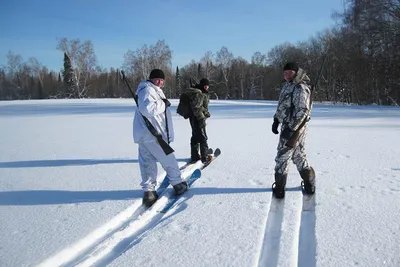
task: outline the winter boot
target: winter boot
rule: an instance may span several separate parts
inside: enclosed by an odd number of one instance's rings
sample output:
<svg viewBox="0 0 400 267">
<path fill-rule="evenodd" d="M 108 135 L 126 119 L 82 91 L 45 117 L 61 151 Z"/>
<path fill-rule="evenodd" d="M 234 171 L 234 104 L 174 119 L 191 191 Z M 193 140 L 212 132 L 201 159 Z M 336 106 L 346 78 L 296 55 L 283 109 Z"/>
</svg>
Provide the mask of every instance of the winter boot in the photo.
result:
<svg viewBox="0 0 400 267">
<path fill-rule="evenodd" d="M 209 163 L 212 159 L 212 155 L 207 153 L 209 152 L 209 150 L 207 142 L 203 142 L 205 143 L 201 143 L 200 146 L 201 160 L 203 164 L 205 164 Z"/>
<path fill-rule="evenodd" d="M 315 172 L 313 168 L 311 167 L 307 169 L 304 169 L 299 172 L 302 179 L 303 179 L 302 183 L 302 187 L 305 193 L 309 195 L 313 195 L 315 192 Z"/>
<path fill-rule="evenodd" d="M 191 144 L 191 162 L 198 162 L 196 161 L 200 160 L 199 149 L 199 144 Z"/>
<path fill-rule="evenodd" d="M 182 194 L 188 190 L 188 185 L 186 181 L 180 183 L 179 184 L 173 185 L 174 191 L 175 189 L 175 194 L 178 196 Z"/>
<path fill-rule="evenodd" d="M 142 202 L 146 207 L 150 207 L 155 203 L 158 198 L 158 195 L 156 191 L 145 191 L 144 194 Z"/>
<path fill-rule="evenodd" d="M 285 174 L 277 174 L 276 172 L 275 177 L 275 181 L 272 185 L 273 196 L 274 194 L 275 198 L 280 199 L 284 198 L 285 194 L 285 188 L 287 177 L 287 175 Z"/>
<path fill-rule="evenodd" d="M 212 156 L 211 154 L 207 154 L 203 156 L 201 156 L 201 160 L 203 164 L 207 164 L 211 162 L 213 157 Z"/>
</svg>

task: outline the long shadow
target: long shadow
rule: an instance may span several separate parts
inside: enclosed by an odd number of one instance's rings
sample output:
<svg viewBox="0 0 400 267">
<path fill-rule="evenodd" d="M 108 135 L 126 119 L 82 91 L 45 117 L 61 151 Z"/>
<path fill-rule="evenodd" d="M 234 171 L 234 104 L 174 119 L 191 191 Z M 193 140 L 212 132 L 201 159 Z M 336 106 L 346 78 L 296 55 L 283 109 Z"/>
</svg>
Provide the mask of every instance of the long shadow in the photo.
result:
<svg viewBox="0 0 400 267">
<path fill-rule="evenodd" d="M 139 161 L 136 159 L 57 159 L 55 160 L 32 160 L 24 161 L 4 162 L 0 162 L 0 168 L 19 168 L 42 167 L 52 167 L 73 166 L 84 166 L 89 165 L 106 164 L 129 163 L 136 163 Z"/>
<path fill-rule="evenodd" d="M 195 195 L 204 195 L 223 194 L 233 194 L 250 193 L 271 192 L 272 192 L 272 188 L 209 188 L 203 187 L 205 188 L 193 188 L 189 190 Z M 287 186 L 286 191 L 301 191 L 301 186 L 296 186 L 298 187 L 288 187 Z"/>
<path fill-rule="evenodd" d="M 103 191 L 76 191 L 54 190 L 25 190 L 23 191 L 6 191 L 0 192 L 0 206 L 8 206 L 13 205 L 17 206 L 34 205 L 68 204 L 74 203 L 97 202 L 108 200 L 126 200 L 140 198 L 144 195 L 142 190 L 125 190 Z M 248 193 L 271 192 L 271 188 L 194 188 L 189 191 L 195 195 L 224 194 L 239 194 Z M 291 188 L 287 188 L 287 191 L 297 191 L 302 189 L 299 187 L 295 187 Z"/>
<path fill-rule="evenodd" d="M 102 164 L 108 164 L 131 163 L 138 163 L 138 159 L 56 159 L 52 160 L 38 160 L 20 161 L 4 162 L 0 162 L 0 168 L 23 168 L 44 167 L 53 167 L 76 166 L 84 166 Z M 179 159 L 178 161 L 185 162 L 189 159 Z"/>
<path fill-rule="evenodd" d="M 91 103 L 87 102 L 77 103 L 68 103 L 62 102 L 58 103 L 54 102 L 42 101 L 44 102 L 31 103 L 27 102 L 22 105 L 15 105 L 11 104 L 7 105 L 0 105 L 0 116 L 20 116 L 55 115 L 71 115 L 94 114 L 99 114 L 103 113 L 114 114 L 129 113 L 133 114 L 136 108 L 134 104 L 130 105 L 125 104 L 121 105 L 106 103 Z"/>
<path fill-rule="evenodd" d="M 94 202 L 99 202 L 107 200 L 127 200 L 142 197 L 142 190 L 126 190 L 104 191 L 75 191 L 53 190 L 28 190 L 24 191 L 14 191 L 0 192 L 0 206 L 5 206 L 14 205 L 18 206 L 31 205 L 39 205 L 64 204 Z"/>
</svg>

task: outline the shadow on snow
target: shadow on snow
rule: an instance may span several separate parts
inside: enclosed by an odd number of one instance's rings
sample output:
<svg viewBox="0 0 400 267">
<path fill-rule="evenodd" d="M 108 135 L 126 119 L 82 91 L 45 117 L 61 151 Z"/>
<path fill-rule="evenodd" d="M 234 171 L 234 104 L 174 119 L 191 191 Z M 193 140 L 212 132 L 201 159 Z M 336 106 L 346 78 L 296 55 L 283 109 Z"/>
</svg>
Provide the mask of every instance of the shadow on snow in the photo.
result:
<svg viewBox="0 0 400 267">
<path fill-rule="evenodd" d="M 103 164 L 109 164 L 132 163 L 138 163 L 138 159 L 57 159 L 53 160 L 34 160 L 20 161 L 4 162 L 0 162 L 0 168 L 24 168 L 45 167 L 54 167 L 77 166 L 83 166 Z M 189 160 L 186 158 L 184 159 L 176 159 L 180 162 L 185 162 Z"/>
<path fill-rule="evenodd" d="M 102 191 L 76 191 L 54 190 L 25 190 L 23 191 L 8 191 L 0 192 L 0 206 L 17 205 L 15 206 L 33 205 L 69 204 L 74 203 L 99 202 L 109 200 L 129 200 L 137 198 L 141 198 L 143 195 L 143 190 L 124 190 Z M 271 188 L 192 188 L 188 193 L 195 195 L 226 194 L 262 193 L 271 192 Z M 300 191 L 301 187 L 289 187 L 286 191 Z"/>
</svg>

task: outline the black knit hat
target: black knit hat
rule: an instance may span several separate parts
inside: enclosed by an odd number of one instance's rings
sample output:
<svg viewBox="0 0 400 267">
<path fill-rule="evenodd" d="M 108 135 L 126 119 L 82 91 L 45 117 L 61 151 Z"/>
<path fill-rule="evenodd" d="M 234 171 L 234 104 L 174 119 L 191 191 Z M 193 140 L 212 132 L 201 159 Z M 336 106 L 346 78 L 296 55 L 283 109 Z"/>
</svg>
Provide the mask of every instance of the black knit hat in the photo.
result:
<svg viewBox="0 0 400 267">
<path fill-rule="evenodd" d="M 203 86 L 208 85 L 209 87 L 210 83 L 209 80 L 205 78 L 202 78 L 199 83 L 201 87 L 205 87 Z"/>
<path fill-rule="evenodd" d="M 297 64 L 298 63 L 293 62 L 289 62 L 285 64 L 283 68 L 283 71 L 288 70 L 292 70 L 296 72 L 300 69 L 299 68 Z"/>
<path fill-rule="evenodd" d="M 150 74 L 149 79 L 154 79 L 156 78 L 165 79 L 165 76 L 163 71 L 159 69 L 153 69 Z"/>
</svg>

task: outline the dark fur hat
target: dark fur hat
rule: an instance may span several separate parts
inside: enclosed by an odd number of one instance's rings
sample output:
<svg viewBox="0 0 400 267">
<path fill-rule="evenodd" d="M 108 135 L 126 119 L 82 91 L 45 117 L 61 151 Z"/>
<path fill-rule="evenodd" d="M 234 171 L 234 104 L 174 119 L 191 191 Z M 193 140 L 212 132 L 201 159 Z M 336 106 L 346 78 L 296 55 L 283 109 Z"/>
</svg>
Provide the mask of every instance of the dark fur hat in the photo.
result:
<svg viewBox="0 0 400 267">
<path fill-rule="evenodd" d="M 205 78 L 202 78 L 199 83 L 201 87 L 205 87 L 203 86 L 208 85 L 209 87 L 210 83 L 209 80 Z"/>
<path fill-rule="evenodd" d="M 299 69 L 298 65 L 296 64 L 298 63 L 293 62 L 289 62 L 285 64 L 283 68 L 283 71 L 288 70 L 292 70 L 296 72 L 297 73 Z"/>
<path fill-rule="evenodd" d="M 165 77 L 164 72 L 160 69 L 153 69 L 150 74 L 149 79 L 153 79 L 157 78 L 161 79 L 165 79 Z"/>
</svg>

